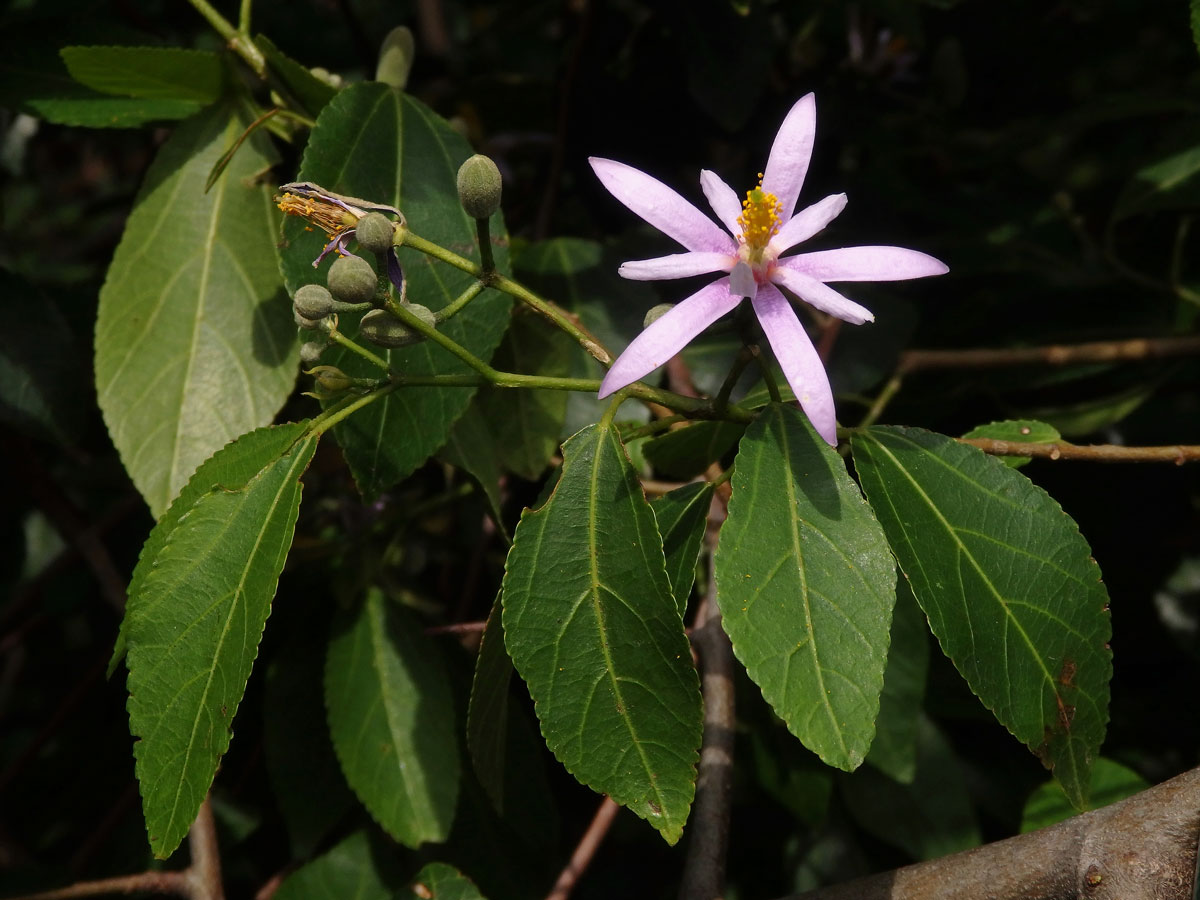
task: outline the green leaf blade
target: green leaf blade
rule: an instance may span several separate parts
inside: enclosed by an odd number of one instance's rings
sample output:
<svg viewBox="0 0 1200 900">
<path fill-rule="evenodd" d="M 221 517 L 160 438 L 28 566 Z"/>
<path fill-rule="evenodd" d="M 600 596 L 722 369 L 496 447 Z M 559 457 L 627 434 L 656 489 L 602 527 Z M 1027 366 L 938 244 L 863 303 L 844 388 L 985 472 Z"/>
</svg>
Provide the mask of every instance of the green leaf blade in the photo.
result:
<svg viewBox="0 0 1200 900">
<path fill-rule="evenodd" d="M 472 152 L 466 141 L 420 101 L 378 83 L 359 83 L 341 90 L 322 110 L 305 151 L 298 179 L 316 182 L 328 189 L 399 208 L 415 233 L 478 262 L 474 224 L 457 201 L 456 176 L 458 167 Z M 475 391 L 470 388 L 407 387 L 390 393 L 333 430 L 363 496 L 373 499 L 412 472 L 444 444 L 455 421 L 464 413 Z M 482 359 L 489 359 L 509 322 L 511 297 L 487 290 L 439 329 Z M 472 276 L 402 246 L 399 251 L 410 300 L 436 310 L 448 304 L 473 282 Z M 305 222 L 290 216 L 283 227 L 288 246 L 280 262 L 289 292 L 306 283 L 323 282 L 327 271 L 311 266 L 324 244 L 323 234 L 307 231 Z M 473 373 L 469 367 L 435 345 L 425 342 L 405 348 L 375 351 L 388 360 L 394 371 L 415 375 Z M 379 377 L 379 371 L 353 353 L 331 347 L 322 359 L 354 376 Z M 507 267 L 507 238 L 499 213 L 490 221 L 497 267 Z M 356 316 L 343 315 L 339 328 L 352 337 L 357 334 Z"/>
<path fill-rule="evenodd" d="M 862 763 L 874 735 L 888 649 L 890 620 L 895 597 L 895 567 L 882 532 L 837 453 L 820 439 L 797 408 L 773 403 L 746 430 L 735 465 L 733 493 L 716 554 L 716 577 L 723 624 L 733 643 L 735 654 L 791 731 L 826 763 L 851 771 Z"/>
<path fill-rule="evenodd" d="M 348 782 L 371 814 L 395 839 L 410 847 L 447 838 L 452 824 L 459 785 L 459 759 L 453 703 L 441 659 L 416 622 L 373 589 L 347 629 L 331 640 L 327 657 L 325 683 L 327 717 L 336 753 Z"/>
<path fill-rule="evenodd" d="M 218 101 L 223 89 L 223 71 L 220 56 L 214 52 L 171 47 L 92 46 L 68 46 L 59 52 L 72 78 L 86 86 L 106 94 L 149 99 L 190 101 L 205 105 Z"/>
<path fill-rule="evenodd" d="M 1106 593 L 1097 566 L 1075 524 L 1049 496 L 1017 472 L 973 448 L 920 429 L 875 426 L 853 438 L 855 461 L 865 490 L 936 637 L 978 697 L 1014 735 L 1044 759 L 1077 807 L 1085 804 L 1089 772 L 1105 733 L 1112 663 L 1107 644 L 1111 634 Z"/>
<path fill-rule="evenodd" d="M 276 267 L 275 214 L 265 187 L 247 185 L 271 163 L 271 151 L 261 135 L 252 136 L 233 158 L 224 176 L 207 196 L 202 188 L 213 165 L 249 123 L 227 107 L 214 107 L 180 126 L 162 148 L 150 168 L 101 291 L 95 341 L 95 372 L 99 401 L 109 432 L 133 481 L 157 518 L 203 460 L 234 437 L 271 422 L 295 382 L 294 329 Z"/>
<path fill-rule="evenodd" d="M 651 503 L 663 542 L 669 580 L 681 617 L 685 613 L 688 599 L 695 577 L 696 567 L 704 537 L 714 490 L 712 483 L 698 482 L 686 485 L 661 496 Z"/>
<path fill-rule="evenodd" d="M 230 726 L 245 688 L 293 533 L 300 502 L 300 477 L 315 452 L 317 437 L 305 434 L 280 455 L 259 456 L 259 471 L 238 489 L 216 484 L 181 515 L 161 541 L 143 576 L 135 579 L 127 625 L 130 730 L 139 740 L 135 745 L 136 768 L 151 845 L 157 857 L 165 858 L 178 846 L 199 809 L 230 739 Z"/>
<path fill-rule="evenodd" d="M 680 837 L 692 800 L 702 724 L 699 684 L 677 607 L 671 594 L 654 515 L 612 426 L 590 426 L 565 443 L 563 474 L 549 500 L 539 510 L 522 515 L 507 562 L 503 591 L 503 620 L 506 644 L 515 666 L 528 685 L 548 747 L 577 779 L 647 819 L 672 845 Z"/>
</svg>

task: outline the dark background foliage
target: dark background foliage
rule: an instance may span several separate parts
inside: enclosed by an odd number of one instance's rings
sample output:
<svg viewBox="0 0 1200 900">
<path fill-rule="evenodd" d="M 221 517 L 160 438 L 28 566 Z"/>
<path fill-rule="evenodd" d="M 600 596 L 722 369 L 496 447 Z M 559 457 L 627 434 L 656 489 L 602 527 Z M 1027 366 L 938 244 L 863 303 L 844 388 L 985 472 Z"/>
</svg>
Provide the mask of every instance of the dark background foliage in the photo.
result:
<svg viewBox="0 0 1200 900">
<path fill-rule="evenodd" d="M 372 77 L 378 38 L 397 23 L 413 26 L 419 47 L 408 89 L 461 126 L 477 149 L 496 158 L 505 177 L 505 218 L 516 243 L 567 234 L 610 242 L 614 260 L 672 251 L 599 187 L 585 161 L 594 154 L 641 166 L 699 202 L 698 170 L 713 168 L 736 187 L 751 187 L 782 116 L 802 93 L 817 92 L 818 142 L 802 202 L 845 190 L 849 208 L 819 240 L 824 245 L 891 243 L 923 249 L 949 262 L 951 275 L 927 283 L 857 287 L 853 295 L 879 314 L 875 326 L 841 331 L 832 362 L 843 420 L 852 425 L 864 407 L 848 395 L 874 395 L 903 348 L 1011 346 L 1166 335 L 1194 330 L 1200 279 L 1188 223 L 1200 197 L 1185 170 L 1169 191 L 1142 171 L 1200 140 L 1200 69 L 1184 2 L 1014 0 L 1003 4 L 941 0 L 440 2 L 423 18 L 412 2 L 306 0 L 257 8 L 255 26 L 294 58 L 356 79 Z M 52 414 L 22 416 L 12 385 L 0 386 L 5 481 L 0 551 L 0 892 L 142 870 L 149 861 L 133 770 L 122 673 L 104 679 L 125 582 L 152 520 L 118 463 L 95 405 L 89 354 L 97 293 L 140 178 L 166 130 L 82 130 L 20 117 L 53 68 L 57 46 L 111 42 L 216 47 L 220 41 L 185 4 L 28 1 L 7 4 L 0 69 L 4 299 L 0 378 L 33 358 Z M 306 481 L 306 505 L 263 648 L 214 792 L 230 895 L 248 897 L 272 876 L 362 822 L 329 759 L 313 759 L 308 797 L 267 777 L 287 730 L 320 727 L 319 691 L 291 690 L 318 670 L 286 665 L 327 629 L 333 607 L 371 571 L 415 591 L 433 622 L 484 618 L 503 562 L 502 549 L 481 530 L 480 506 L 438 506 L 445 474 L 434 464 L 370 509 L 360 505 L 336 450 L 324 446 Z M 1025 470 L 1077 520 L 1103 570 L 1112 599 L 1115 671 L 1107 755 L 1156 782 L 1195 764 L 1200 737 L 1193 709 L 1200 624 L 1200 488 L 1194 468 L 1035 462 Z M 784 732 L 749 684 L 743 685 L 730 877 L 739 897 L 763 897 L 909 862 L 913 856 L 871 823 L 882 816 L 845 775 L 833 776 Z M 911 376 L 884 419 L 956 434 L 997 418 L 1045 418 L 1073 440 L 1131 444 L 1200 443 L 1197 362 L 1188 359 L 1123 365 L 933 372 Z M 987 841 L 1018 831 L 1024 800 L 1047 774 L 976 702 L 948 662 L 935 653 L 926 708 L 948 739 L 968 810 Z M 542 897 L 592 814 L 597 799 L 545 759 L 557 813 L 541 812 L 524 844 L 464 800 L 450 852 L 493 897 Z M 685 844 L 670 849 L 640 821 L 622 816 L 576 896 L 672 896 Z M 946 814 L 923 827 L 953 843 L 962 821 Z M 472 656 L 460 653 L 454 679 L 464 706 Z M 513 484 L 508 515 L 535 497 L 539 486 Z M 299 163 L 293 154 L 276 171 L 287 182 Z M 309 401 L 297 397 L 283 414 L 306 415 Z M 660 299 L 680 299 L 680 286 L 667 283 Z M 311 575 L 332 572 L 333 592 Z"/>
</svg>

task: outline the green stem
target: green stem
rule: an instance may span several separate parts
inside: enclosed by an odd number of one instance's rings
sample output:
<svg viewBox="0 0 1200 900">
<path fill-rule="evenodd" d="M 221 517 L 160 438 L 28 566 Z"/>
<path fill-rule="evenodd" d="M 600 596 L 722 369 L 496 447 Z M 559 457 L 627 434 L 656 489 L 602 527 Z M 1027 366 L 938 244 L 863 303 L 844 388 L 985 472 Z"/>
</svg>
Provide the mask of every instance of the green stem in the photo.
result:
<svg viewBox="0 0 1200 900">
<path fill-rule="evenodd" d="M 485 279 L 490 278 L 495 272 L 495 265 L 490 236 L 490 225 L 488 219 L 476 219 L 476 226 L 480 253 L 482 273 Z"/>
<path fill-rule="evenodd" d="M 333 405 L 311 421 L 308 429 L 310 433 L 319 435 L 323 434 L 358 410 L 383 397 L 398 387 L 396 383 L 389 383 L 365 395 L 350 397 Z"/>
<path fill-rule="evenodd" d="M 644 437 L 648 437 L 669 429 L 673 425 L 683 422 L 688 421 L 687 417 L 682 415 L 674 415 L 655 420 L 629 433 L 625 437 L 626 441 L 630 441 Z"/>
<path fill-rule="evenodd" d="M 331 341 L 365 359 L 386 373 L 390 371 L 390 364 L 383 358 L 363 347 L 334 328 L 327 332 Z"/>
<path fill-rule="evenodd" d="M 242 0 L 239 13 L 239 22 L 238 29 L 241 34 L 246 35 L 250 35 L 251 16 L 252 0 Z"/>
<path fill-rule="evenodd" d="M 902 375 L 896 374 L 889 381 L 877 396 L 859 424 L 857 428 L 865 428 L 873 425 L 893 398 L 901 388 L 903 380 Z"/>
<path fill-rule="evenodd" d="M 743 347 L 739 352 L 730 371 L 726 377 L 713 402 L 714 407 L 719 408 L 726 404 L 736 383 L 746 368 L 754 358 L 754 352 L 749 348 Z"/>
<path fill-rule="evenodd" d="M 781 396 L 778 385 L 768 365 L 766 365 L 762 357 L 761 351 L 755 346 L 750 346 L 750 351 L 753 355 L 755 359 L 771 400 L 776 403 L 781 402 Z"/>
<path fill-rule="evenodd" d="M 388 296 L 385 302 L 387 311 L 401 321 L 406 327 L 423 335 L 446 350 L 489 381 L 493 381 L 497 371 L 454 340 L 436 329 L 410 311 L 406 305 L 399 302 L 393 297 Z"/>
<path fill-rule="evenodd" d="M 265 78 L 267 74 L 266 60 L 250 39 L 248 33 L 239 31 L 227 20 L 206 0 L 190 0 L 192 5 L 209 23 L 227 43 L 229 47 L 241 57 L 260 78 Z"/>
<path fill-rule="evenodd" d="M 472 261 L 423 238 L 406 228 L 399 232 L 402 245 L 426 254 L 476 277 L 486 285 L 509 294 L 529 306 L 569 335 L 587 352 L 605 366 L 611 365 L 613 357 L 597 338 L 580 325 L 575 318 L 555 304 L 538 296 L 517 282 L 492 269 L 488 270 Z M 490 238 L 487 244 L 490 253 Z"/>
<path fill-rule="evenodd" d="M 460 296 L 445 307 L 435 312 L 435 322 L 439 324 L 451 318 L 472 300 L 482 292 L 485 286 L 482 281 L 476 281 L 467 287 Z"/>
</svg>

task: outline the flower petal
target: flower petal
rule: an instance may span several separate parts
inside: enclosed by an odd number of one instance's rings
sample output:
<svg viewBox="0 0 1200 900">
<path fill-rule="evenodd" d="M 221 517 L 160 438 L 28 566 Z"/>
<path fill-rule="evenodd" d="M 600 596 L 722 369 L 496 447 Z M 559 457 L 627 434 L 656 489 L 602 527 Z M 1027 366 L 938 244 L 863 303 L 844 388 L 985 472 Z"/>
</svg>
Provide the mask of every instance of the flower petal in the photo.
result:
<svg viewBox="0 0 1200 900">
<path fill-rule="evenodd" d="M 737 261 L 737 257 L 726 253 L 700 252 L 689 252 L 650 259 L 628 261 L 621 264 L 619 271 L 620 276 L 633 280 L 657 280 L 687 277 L 721 271 L 728 272 Z"/>
<path fill-rule="evenodd" d="M 757 284 L 753 270 L 745 260 L 739 260 L 730 273 L 730 290 L 735 296 L 754 298 L 757 292 Z"/>
<path fill-rule="evenodd" d="M 874 316 L 869 310 L 845 297 L 837 291 L 812 277 L 783 265 L 779 265 L 772 271 L 771 280 L 793 292 L 803 300 L 821 311 L 853 324 L 862 324 L 866 322 L 874 321 Z"/>
<path fill-rule="evenodd" d="M 823 364 L 807 334 L 789 303 L 776 288 L 769 284 L 760 286 L 753 308 L 787 380 L 814 428 L 827 443 L 836 446 L 836 415 L 832 393 Z"/>
<path fill-rule="evenodd" d="M 670 359 L 707 326 L 737 306 L 741 298 L 730 294 L 728 278 L 721 278 L 682 301 L 655 321 L 632 342 L 613 364 L 601 383 L 598 398 L 602 399 L 616 391 L 640 379 Z"/>
<path fill-rule="evenodd" d="M 688 250 L 710 252 L 730 251 L 733 240 L 697 208 L 672 189 L 647 174 L 620 162 L 593 157 L 588 159 L 597 176 L 613 196 L 650 224 L 677 241 Z"/>
<path fill-rule="evenodd" d="M 711 207 L 728 231 L 736 238 L 742 232 L 738 220 L 743 208 L 736 192 L 716 174 L 709 170 L 702 170 L 700 179 L 702 189 Z"/>
<path fill-rule="evenodd" d="M 893 281 L 940 275 L 948 272 L 948 267 L 939 260 L 919 251 L 891 246 L 862 246 L 842 248 L 796 255 L 780 261 L 793 270 L 802 272 L 820 281 Z"/>
<path fill-rule="evenodd" d="M 805 208 L 784 224 L 777 234 L 770 240 L 770 247 L 778 255 L 788 250 L 818 233 L 839 215 L 847 203 L 847 196 L 842 193 L 829 196 L 820 201 Z"/>
<path fill-rule="evenodd" d="M 810 93 L 800 99 L 789 112 L 776 135 L 764 173 L 762 186 L 764 191 L 774 194 L 780 200 L 784 224 L 790 220 L 811 159 L 816 129 L 815 96 Z"/>
</svg>

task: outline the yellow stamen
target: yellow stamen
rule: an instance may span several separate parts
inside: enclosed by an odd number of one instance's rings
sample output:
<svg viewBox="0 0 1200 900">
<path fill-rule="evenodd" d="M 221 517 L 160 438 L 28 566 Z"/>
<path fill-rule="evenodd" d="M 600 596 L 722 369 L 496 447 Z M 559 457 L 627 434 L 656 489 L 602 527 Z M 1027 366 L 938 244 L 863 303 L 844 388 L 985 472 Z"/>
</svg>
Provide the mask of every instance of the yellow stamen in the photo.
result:
<svg viewBox="0 0 1200 900">
<path fill-rule="evenodd" d="M 337 235 L 357 222 L 357 218 L 345 209 L 316 197 L 306 197 L 288 192 L 275 198 L 278 207 L 286 214 L 299 216 L 320 228 L 332 237 Z"/>
<path fill-rule="evenodd" d="M 737 220 L 742 232 L 738 240 L 750 249 L 752 263 L 759 261 L 768 242 L 780 228 L 781 203 L 775 195 L 762 189 L 762 173 L 759 173 L 756 187 L 748 191 L 742 205 L 743 212 Z"/>
</svg>

